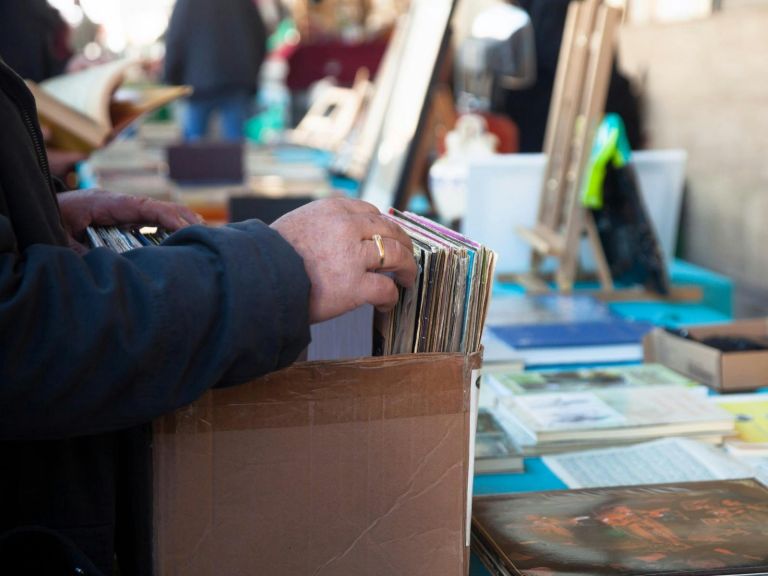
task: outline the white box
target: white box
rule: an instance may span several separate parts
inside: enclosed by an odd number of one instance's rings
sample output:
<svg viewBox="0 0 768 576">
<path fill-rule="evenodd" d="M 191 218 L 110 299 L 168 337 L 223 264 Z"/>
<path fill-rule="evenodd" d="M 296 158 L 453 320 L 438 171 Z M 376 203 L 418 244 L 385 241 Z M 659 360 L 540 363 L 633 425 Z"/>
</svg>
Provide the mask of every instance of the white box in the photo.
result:
<svg viewBox="0 0 768 576">
<path fill-rule="evenodd" d="M 466 213 L 462 221 L 462 232 L 470 238 L 491 248 L 499 254 L 497 269 L 499 273 L 522 272 L 529 270 L 530 246 L 516 234 L 517 227 L 532 227 L 536 221 L 546 161 L 544 154 L 510 154 L 474 159 L 469 162 L 466 188 L 468 192 Z M 687 154 L 684 150 L 633 151 L 632 163 L 635 167 L 641 191 L 667 262 L 674 258 L 684 186 Z M 581 248 L 582 265 L 585 270 L 594 270 L 594 260 L 585 240 Z"/>
</svg>

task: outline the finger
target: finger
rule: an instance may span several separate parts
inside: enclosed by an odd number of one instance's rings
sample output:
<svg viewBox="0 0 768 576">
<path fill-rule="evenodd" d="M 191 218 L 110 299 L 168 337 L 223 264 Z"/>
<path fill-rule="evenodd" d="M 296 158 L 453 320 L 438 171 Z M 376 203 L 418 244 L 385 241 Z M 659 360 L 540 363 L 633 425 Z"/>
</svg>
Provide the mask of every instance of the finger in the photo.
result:
<svg viewBox="0 0 768 576">
<path fill-rule="evenodd" d="M 195 224 L 199 221 L 194 213 L 186 207 L 176 204 L 154 200 L 144 197 L 119 196 L 112 199 L 110 205 L 109 216 L 115 225 L 125 225 L 129 224 L 161 226 L 171 231 L 177 230 L 190 224 L 190 218 Z"/>
<path fill-rule="evenodd" d="M 351 213 L 379 215 L 382 214 L 377 207 L 370 203 L 362 200 L 347 198 L 337 198 L 330 201 L 340 204 Z"/>
<path fill-rule="evenodd" d="M 203 224 L 205 221 L 203 217 L 186 206 L 178 205 L 178 212 L 179 216 L 183 222 L 187 225 Z"/>
<path fill-rule="evenodd" d="M 380 214 L 365 214 L 357 217 L 360 224 L 360 239 L 370 239 L 376 234 L 393 239 L 401 244 L 407 249 L 412 250 L 412 242 L 410 238 L 403 228 L 385 216 Z"/>
<path fill-rule="evenodd" d="M 198 224 L 202 222 L 202 218 L 187 207 L 175 204 L 157 201 L 151 201 L 144 206 L 141 214 L 147 224 L 156 224 L 170 231 L 174 231 L 185 227 L 191 224 Z"/>
<path fill-rule="evenodd" d="M 411 248 L 406 248 L 399 242 L 390 238 L 382 238 L 383 257 L 375 241 L 371 240 L 364 241 L 365 259 L 368 271 L 372 271 L 393 273 L 395 281 L 402 286 L 409 287 L 415 283 L 418 270 Z"/>
<path fill-rule="evenodd" d="M 386 275 L 370 272 L 362 278 L 360 285 L 360 295 L 365 302 L 374 305 L 379 311 L 387 311 L 393 308 L 398 300 L 399 294 L 396 286 L 393 280 Z"/>
</svg>

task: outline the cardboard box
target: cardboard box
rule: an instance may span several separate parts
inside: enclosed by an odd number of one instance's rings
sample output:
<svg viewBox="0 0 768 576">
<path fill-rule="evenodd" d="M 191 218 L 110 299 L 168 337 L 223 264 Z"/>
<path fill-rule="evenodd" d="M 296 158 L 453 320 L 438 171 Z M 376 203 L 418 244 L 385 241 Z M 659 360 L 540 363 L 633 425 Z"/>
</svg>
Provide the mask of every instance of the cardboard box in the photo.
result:
<svg viewBox="0 0 768 576">
<path fill-rule="evenodd" d="M 659 362 L 716 390 L 724 392 L 753 390 L 768 385 L 768 351 L 724 352 L 692 339 L 687 339 L 658 328 L 650 332 L 644 339 L 644 358 L 646 362 Z M 693 338 L 698 339 L 714 336 L 739 336 L 764 338 L 768 336 L 768 319 L 739 320 L 729 323 L 698 326 L 687 329 Z"/>
<path fill-rule="evenodd" d="M 342 361 L 301 363 L 242 386 L 209 392 L 196 403 L 155 422 L 153 439 L 155 572 L 159 576 L 309 576 L 465 576 L 468 572 L 469 503 L 471 494 L 473 429 L 481 355 L 421 354 Z"/>
</svg>

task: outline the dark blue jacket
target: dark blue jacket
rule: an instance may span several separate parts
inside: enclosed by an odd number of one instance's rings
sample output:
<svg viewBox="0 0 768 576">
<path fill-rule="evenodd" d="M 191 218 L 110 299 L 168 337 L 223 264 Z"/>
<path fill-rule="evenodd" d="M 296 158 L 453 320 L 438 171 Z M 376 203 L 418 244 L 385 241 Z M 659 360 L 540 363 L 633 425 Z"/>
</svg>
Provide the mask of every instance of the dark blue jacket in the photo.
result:
<svg viewBox="0 0 768 576">
<path fill-rule="evenodd" d="M 68 248 L 42 144 L 32 96 L 17 76 L 0 61 L 0 331 L 0 533 L 22 526 L 44 526 L 70 539 L 106 573 L 111 572 L 115 540 L 116 510 L 122 506 L 116 493 L 121 482 L 131 483 L 130 470 L 120 458 L 127 449 L 124 431 L 191 402 L 211 386 L 238 384 L 291 363 L 309 342 L 308 309 L 309 282 L 300 257 L 280 235 L 256 220 L 214 229 L 196 225 L 173 234 L 163 247 L 142 248 L 120 256 L 102 247 L 82 256 Z M 0 556 L 0 571 L 8 567 Z"/>
</svg>

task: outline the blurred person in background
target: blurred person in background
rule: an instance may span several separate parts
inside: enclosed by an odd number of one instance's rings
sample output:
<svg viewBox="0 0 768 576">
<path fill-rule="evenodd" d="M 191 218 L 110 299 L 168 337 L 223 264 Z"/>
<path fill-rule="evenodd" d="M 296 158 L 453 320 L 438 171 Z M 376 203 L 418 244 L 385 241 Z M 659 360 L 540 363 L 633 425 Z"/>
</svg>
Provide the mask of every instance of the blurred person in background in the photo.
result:
<svg viewBox="0 0 768 576">
<path fill-rule="evenodd" d="M 71 30 L 57 10 L 49 5 L 46 0 L 0 0 L 0 57 L 24 79 L 39 82 L 64 73 L 73 55 L 69 42 Z M 50 167 L 55 176 L 65 178 L 70 173 L 77 162 L 84 159 L 84 155 L 76 152 L 52 149 L 48 151 Z"/>
<path fill-rule="evenodd" d="M 37 82 L 63 73 L 72 54 L 69 44 L 70 29 L 57 10 L 50 6 L 46 0 L 0 0 L 0 57 L 23 78 Z"/>
<path fill-rule="evenodd" d="M 210 121 L 217 113 L 220 120 L 221 138 L 228 140 L 243 139 L 245 123 L 252 114 L 258 86 L 259 71 L 267 53 L 267 30 L 258 7 L 253 0 L 177 0 L 167 30 L 164 81 L 170 84 L 191 85 L 194 91 L 187 101 L 182 122 L 184 138 L 189 141 L 202 139 L 210 134 Z"/>
</svg>

